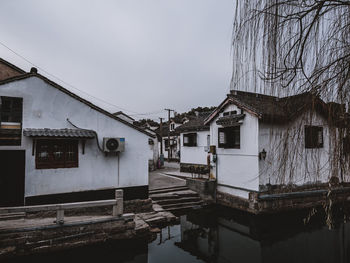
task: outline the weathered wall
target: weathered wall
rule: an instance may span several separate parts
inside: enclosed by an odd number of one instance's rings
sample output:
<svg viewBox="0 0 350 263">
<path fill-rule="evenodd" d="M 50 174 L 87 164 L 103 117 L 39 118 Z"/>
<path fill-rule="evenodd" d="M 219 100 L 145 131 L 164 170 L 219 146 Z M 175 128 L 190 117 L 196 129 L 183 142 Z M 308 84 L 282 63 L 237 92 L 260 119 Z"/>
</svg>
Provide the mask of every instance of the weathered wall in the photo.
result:
<svg viewBox="0 0 350 263">
<path fill-rule="evenodd" d="M 260 180 L 260 185 L 273 184 L 291 184 L 302 185 L 307 183 L 312 184 L 320 182 L 327 182 L 332 174 L 331 166 L 333 154 L 332 138 L 331 131 L 325 119 L 317 113 L 309 111 L 304 113 L 295 120 L 285 125 L 275 125 L 259 123 L 259 153 L 263 148 L 267 152 L 265 160 L 259 160 Z M 305 125 L 319 126 L 323 126 L 323 148 L 305 149 Z"/>
<path fill-rule="evenodd" d="M 123 187 L 148 185 L 148 155 L 149 151 L 148 136 L 95 110 L 53 87 L 36 77 L 26 79 L 5 84 L 0 86 L 0 94 L 4 96 L 23 97 L 23 128 L 74 128 L 66 121 L 67 117 L 78 127 L 95 130 L 98 135 L 99 143 L 102 147 L 103 137 L 125 137 L 125 152 L 120 153 L 119 157 L 115 156 L 107 156 L 98 150 L 95 139 L 87 140 L 84 154 L 82 154 L 82 147 L 79 143 L 79 167 L 75 168 L 45 169 L 35 169 L 35 156 L 32 156 L 32 138 L 22 136 L 22 146 L 0 146 L 0 150 L 6 149 L 15 150 L 22 149 L 26 150 L 25 177 L 25 197 L 31 196 L 60 193 Z"/>
<path fill-rule="evenodd" d="M 208 131 L 197 131 L 197 146 L 193 147 L 183 145 L 183 135 L 187 133 L 181 133 L 180 138 L 181 136 L 181 148 L 180 163 L 199 164 L 207 165 L 207 160 L 208 152 L 206 151 L 205 150 L 207 146 L 207 136 L 211 133 Z M 192 132 L 187 132 L 190 133 L 194 133 Z"/>
<path fill-rule="evenodd" d="M 258 127 L 259 125 L 257 117 L 247 112 L 243 112 L 246 114 L 240 129 L 240 149 L 230 149 L 218 148 L 218 128 L 221 127 L 216 124 L 217 119 L 222 116 L 222 112 L 211 122 L 210 131 L 211 145 L 216 145 L 217 156 L 216 169 L 216 176 L 218 185 L 217 190 L 226 193 L 246 198 L 248 198 L 248 194 L 250 190 L 258 191 L 259 187 L 258 146 Z M 229 105 L 225 108 L 224 112 L 236 110 L 239 112 L 241 111 L 234 105 Z M 221 184 L 237 187 L 243 189 L 232 189 L 232 188 L 220 185 Z"/>
</svg>

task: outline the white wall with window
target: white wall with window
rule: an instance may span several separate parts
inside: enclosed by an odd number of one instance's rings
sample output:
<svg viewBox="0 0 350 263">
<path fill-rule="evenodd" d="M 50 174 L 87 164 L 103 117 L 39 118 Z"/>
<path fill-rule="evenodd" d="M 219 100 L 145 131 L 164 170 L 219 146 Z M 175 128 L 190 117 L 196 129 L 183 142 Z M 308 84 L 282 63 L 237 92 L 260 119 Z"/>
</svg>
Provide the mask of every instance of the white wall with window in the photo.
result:
<svg viewBox="0 0 350 263">
<path fill-rule="evenodd" d="M 321 182 L 328 182 L 331 173 L 330 166 L 332 155 L 330 155 L 333 145 L 330 139 L 331 133 L 327 120 L 318 113 L 308 111 L 299 116 L 298 118 L 284 125 L 274 125 L 263 123 L 259 123 L 259 153 L 263 150 L 267 153 L 265 160 L 259 160 L 260 180 L 260 185 L 273 184 L 293 184 L 298 185 L 309 184 L 313 184 Z"/>
<path fill-rule="evenodd" d="M 211 121 L 210 126 L 210 131 L 211 145 L 216 145 L 217 160 L 216 164 L 217 189 L 222 192 L 246 198 L 248 198 L 248 194 L 251 190 L 255 191 L 259 190 L 259 172 L 258 149 L 258 133 L 259 125 L 257 116 L 245 111 L 244 112 L 245 116 L 242 123 L 238 126 L 228 127 L 224 127 L 215 123 L 219 118 L 227 115 L 226 112 L 236 112 L 241 115 L 241 109 L 232 104 L 225 107 L 224 111 L 219 114 L 216 118 Z"/>
<path fill-rule="evenodd" d="M 0 150 L 25 150 L 25 197 L 62 193 L 70 193 L 75 192 L 116 188 L 142 186 L 148 187 L 149 136 L 135 129 L 100 112 L 86 104 L 54 87 L 39 77 L 32 76 L 27 78 L 7 83 L 0 86 L 0 96 L 23 98 L 23 113 L 22 128 L 49 128 L 53 129 L 74 128 L 67 122 L 67 118 L 78 127 L 93 130 L 97 132 L 101 148 L 103 137 L 120 137 L 125 138 L 125 151 L 117 155 L 106 155 L 99 151 L 95 139 L 86 140 L 84 149 L 81 140 L 66 140 L 58 142 L 51 138 L 47 140 L 41 140 L 33 149 L 33 138 L 24 136 L 19 146 L 0 146 Z"/>
<path fill-rule="evenodd" d="M 207 165 L 208 147 L 209 146 L 208 141 L 208 136 L 210 136 L 209 131 L 195 131 L 191 132 L 187 132 L 181 133 L 182 142 L 181 143 L 181 150 L 180 163 L 191 164 L 198 164 Z"/>
</svg>

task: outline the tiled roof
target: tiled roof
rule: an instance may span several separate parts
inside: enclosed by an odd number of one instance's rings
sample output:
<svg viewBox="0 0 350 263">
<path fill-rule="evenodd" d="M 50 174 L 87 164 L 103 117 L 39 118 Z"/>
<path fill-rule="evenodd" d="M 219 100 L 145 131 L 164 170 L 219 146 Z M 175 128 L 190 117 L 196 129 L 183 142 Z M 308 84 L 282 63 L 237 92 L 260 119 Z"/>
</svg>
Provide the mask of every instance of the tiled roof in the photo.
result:
<svg viewBox="0 0 350 263">
<path fill-rule="evenodd" d="M 24 136 L 33 137 L 55 137 L 76 138 L 94 138 L 95 136 L 95 132 L 90 130 L 76 129 L 51 129 L 45 128 L 41 129 L 31 128 L 27 128 L 23 130 L 23 134 Z"/>
<path fill-rule="evenodd" d="M 228 104 L 232 103 L 246 111 L 253 113 L 260 119 L 265 122 L 288 122 L 309 108 L 317 110 L 326 117 L 329 110 L 326 103 L 322 101 L 319 97 L 307 92 L 297 95 L 280 98 L 261 94 L 239 91 L 231 91 L 225 100 L 205 121 L 206 124 L 210 123 L 222 110 Z"/>
<path fill-rule="evenodd" d="M 204 125 L 204 120 L 209 116 L 210 112 L 201 112 L 196 116 L 192 118 L 187 122 L 180 126 L 176 128 L 176 131 L 180 132 L 195 131 L 208 130 L 211 128 L 207 125 Z"/>
<path fill-rule="evenodd" d="M 245 114 L 232 114 L 234 115 L 224 116 L 219 118 L 216 122 L 216 123 L 225 127 L 226 126 L 233 126 L 239 124 L 239 122 L 238 121 L 243 119 L 245 116 Z"/>
</svg>

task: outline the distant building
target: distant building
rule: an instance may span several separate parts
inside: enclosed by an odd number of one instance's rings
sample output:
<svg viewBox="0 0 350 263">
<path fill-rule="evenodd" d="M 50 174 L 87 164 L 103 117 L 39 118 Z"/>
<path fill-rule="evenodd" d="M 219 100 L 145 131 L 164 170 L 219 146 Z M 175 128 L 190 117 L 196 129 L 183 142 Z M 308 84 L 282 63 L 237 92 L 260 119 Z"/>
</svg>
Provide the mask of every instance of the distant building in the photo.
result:
<svg viewBox="0 0 350 263">
<path fill-rule="evenodd" d="M 200 112 L 195 116 L 187 117 L 183 124 L 177 127 L 176 130 L 180 135 L 181 146 L 180 159 L 180 172 L 188 172 L 200 174 L 209 174 L 208 163 L 208 158 L 210 142 L 210 126 L 204 124 L 204 120 L 211 112 Z"/>
<path fill-rule="evenodd" d="M 162 130 L 161 127 L 160 127 L 154 131 L 158 134 L 159 146 L 159 152 L 164 154 L 163 155 L 166 160 L 174 161 L 177 161 L 177 163 L 180 159 L 180 146 L 181 148 L 179 134 L 176 130 L 176 128 L 182 124 L 181 120 L 175 119 L 177 118 L 173 118 L 169 121 L 171 122 L 166 122 L 162 124 Z M 169 140 L 170 137 L 170 142 Z"/>
</svg>

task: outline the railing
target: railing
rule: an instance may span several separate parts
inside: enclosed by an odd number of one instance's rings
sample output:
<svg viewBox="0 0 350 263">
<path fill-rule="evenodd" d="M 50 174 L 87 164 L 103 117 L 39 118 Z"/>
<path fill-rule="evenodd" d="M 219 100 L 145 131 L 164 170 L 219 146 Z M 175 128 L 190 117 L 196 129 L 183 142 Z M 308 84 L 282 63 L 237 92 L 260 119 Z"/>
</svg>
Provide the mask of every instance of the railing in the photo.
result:
<svg viewBox="0 0 350 263">
<path fill-rule="evenodd" d="M 123 190 L 115 190 L 115 199 L 107 200 L 92 201 L 71 203 L 54 204 L 42 205 L 29 206 L 13 207 L 4 207 L 0 208 L 0 214 L 12 213 L 31 212 L 53 211 L 57 211 L 55 223 L 60 224 L 64 224 L 64 212 L 65 210 L 81 208 L 99 207 L 104 206 L 113 206 L 112 216 L 117 217 L 121 216 L 123 213 Z"/>
</svg>

